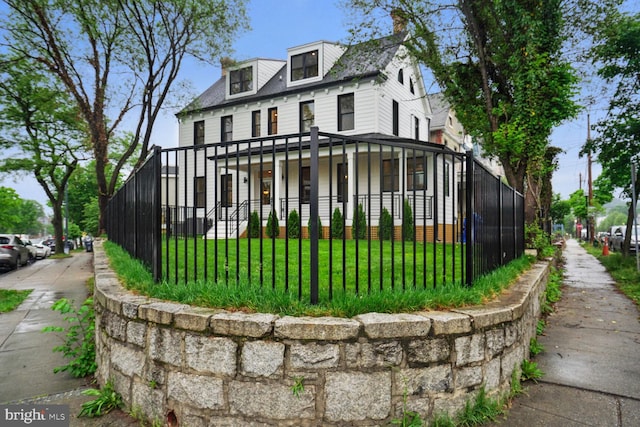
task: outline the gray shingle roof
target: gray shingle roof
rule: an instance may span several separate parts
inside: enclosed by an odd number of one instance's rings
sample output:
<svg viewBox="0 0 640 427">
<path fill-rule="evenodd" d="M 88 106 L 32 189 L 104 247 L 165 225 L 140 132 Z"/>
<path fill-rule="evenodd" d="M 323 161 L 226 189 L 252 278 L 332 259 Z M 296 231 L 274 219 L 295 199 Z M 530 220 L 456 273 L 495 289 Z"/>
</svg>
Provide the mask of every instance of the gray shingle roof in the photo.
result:
<svg viewBox="0 0 640 427">
<path fill-rule="evenodd" d="M 445 126 L 447 118 L 449 114 L 450 109 L 450 105 L 445 99 L 442 93 L 437 93 L 428 95 L 428 99 L 431 106 L 432 111 L 431 126 L 432 130 L 443 129 Z"/>
<path fill-rule="evenodd" d="M 225 100 L 226 76 L 222 77 L 206 90 L 178 114 L 179 115 L 195 111 L 202 111 L 269 98 L 306 91 L 333 85 L 350 80 L 382 76 L 382 72 L 395 56 L 405 36 L 404 34 L 396 34 L 383 38 L 350 46 L 324 77 L 321 81 L 287 88 L 286 83 L 286 64 L 264 85 L 254 94 L 230 100 Z"/>
</svg>

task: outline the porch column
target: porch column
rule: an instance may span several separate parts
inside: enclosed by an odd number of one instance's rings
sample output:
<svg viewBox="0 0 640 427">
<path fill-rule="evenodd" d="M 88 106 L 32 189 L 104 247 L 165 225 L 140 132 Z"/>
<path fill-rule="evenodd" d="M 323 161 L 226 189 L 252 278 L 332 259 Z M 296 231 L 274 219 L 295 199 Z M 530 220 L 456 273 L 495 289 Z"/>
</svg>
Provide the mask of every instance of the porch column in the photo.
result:
<svg viewBox="0 0 640 427">
<path fill-rule="evenodd" d="M 346 220 L 353 220 L 353 212 L 355 208 L 354 203 L 354 199 L 356 191 L 355 186 L 355 152 L 353 149 L 349 149 L 346 153 L 347 161 L 347 205 L 346 212 L 343 212 L 343 216 L 344 216 Z"/>
<path fill-rule="evenodd" d="M 280 160 L 276 160 L 273 165 L 272 182 L 272 209 L 276 212 L 278 217 L 280 221 L 286 220 L 287 212 L 280 212 L 280 199 L 282 180 L 281 182 L 282 166 Z"/>
</svg>

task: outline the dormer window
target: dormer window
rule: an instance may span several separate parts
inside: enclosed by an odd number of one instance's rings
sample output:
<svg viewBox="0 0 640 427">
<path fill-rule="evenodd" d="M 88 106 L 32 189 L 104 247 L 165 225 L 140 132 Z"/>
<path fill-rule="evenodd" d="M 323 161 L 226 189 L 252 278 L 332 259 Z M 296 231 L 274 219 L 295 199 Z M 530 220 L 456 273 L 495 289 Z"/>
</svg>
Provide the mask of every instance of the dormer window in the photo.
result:
<svg viewBox="0 0 640 427">
<path fill-rule="evenodd" d="M 230 71 L 229 75 L 230 77 L 230 94 L 233 95 L 254 90 L 253 89 L 253 67 L 249 66 L 241 69 Z"/>
<path fill-rule="evenodd" d="M 318 49 L 313 51 L 304 53 L 297 55 L 291 57 L 291 81 L 295 81 L 318 76 Z"/>
</svg>

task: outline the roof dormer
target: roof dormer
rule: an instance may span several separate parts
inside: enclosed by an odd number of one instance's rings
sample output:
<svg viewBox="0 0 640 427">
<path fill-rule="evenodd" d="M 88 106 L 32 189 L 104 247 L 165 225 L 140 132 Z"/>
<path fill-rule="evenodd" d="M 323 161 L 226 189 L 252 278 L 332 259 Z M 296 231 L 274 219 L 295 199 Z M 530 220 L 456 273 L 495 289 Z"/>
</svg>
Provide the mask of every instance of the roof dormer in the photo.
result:
<svg viewBox="0 0 640 427">
<path fill-rule="evenodd" d="M 225 91 L 226 99 L 234 99 L 256 94 L 262 86 L 268 82 L 283 66 L 285 62 L 280 60 L 260 59 L 251 59 L 253 60 L 244 61 L 228 68 L 225 86 Z"/>
<path fill-rule="evenodd" d="M 288 49 L 287 86 L 292 87 L 299 85 L 321 81 L 335 63 L 345 51 L 344 47 L 337 44 L 324 41 L 319 41 Z"/>
</svg>

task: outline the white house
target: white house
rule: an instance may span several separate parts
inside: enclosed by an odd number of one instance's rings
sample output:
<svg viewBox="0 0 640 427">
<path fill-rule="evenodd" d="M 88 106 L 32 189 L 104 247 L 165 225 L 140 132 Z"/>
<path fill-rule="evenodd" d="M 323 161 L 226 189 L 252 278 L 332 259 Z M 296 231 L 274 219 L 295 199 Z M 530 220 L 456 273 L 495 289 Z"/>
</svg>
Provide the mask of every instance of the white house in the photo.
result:
<svg viewBox="0 0 640 427">
<path fill-rule="evenodd" d="M 322 132 L 375 140 L 402 141 L 451 154 L 456 150 L 426 142 L 431 132 L 432 112 L 419 66 L 408 54 L 402 43 L 405 34 L 397 33 L 375 41 L 347 47 L 337 43 L 319 41 L 290 48 L 283 60 L 257 58 L 236 63 L 223 61 L 222 77 L 179 113 L 179 146 L 202 148 L 185 152 L 178 160 L 181 180 L 178 186 L 183 195 L 177 203 L 197 207 L 197 217 L 214 218 L 214 223 L 245 221 L 248 211 L 259 211 L 264 222 L 272 210 L 282 220 L 294 209 L 299 210 L 303 226 L 307 224 L 310 172 L 306 151 L 292 159 L 284 147 L 291 137 L 308 131 L 315 125 Z M 440 156 L 441 166 L 434 166 L 433 155 L 385 148 L 366 153 L 347 144 L 339 156 L 325 144 L 320 148 L 319 195 L 330 203 L 321 203 L 319 213 L 324 226 L 328 225 L 332 208 L 339 207 L 350 224 L 357 203 L 374 203 L 362 194 L 377 194 L 376 211 L 370 224 L 377 224 L 382 205 L 395 213 L 396 226 L 400 222 L 402 201 L 408 193 L 420 191 L 423 195 L 415 205 L 417 221 L 434 194 L 454 198 L 457 190 L 448 175 L 454 171 L 454 157 Z M 458 213 L 442 203 L 439 223 L 453 224 Z M 219 226 L 226 238 L 241 235 L 246 224 L 229 231 L 229 227 Z M 434 170 L 439 178 L 430 178 Z"/>
</svg>

